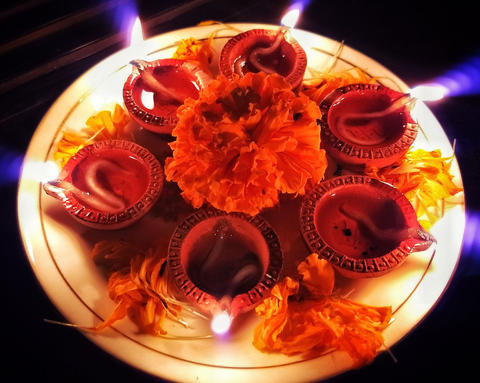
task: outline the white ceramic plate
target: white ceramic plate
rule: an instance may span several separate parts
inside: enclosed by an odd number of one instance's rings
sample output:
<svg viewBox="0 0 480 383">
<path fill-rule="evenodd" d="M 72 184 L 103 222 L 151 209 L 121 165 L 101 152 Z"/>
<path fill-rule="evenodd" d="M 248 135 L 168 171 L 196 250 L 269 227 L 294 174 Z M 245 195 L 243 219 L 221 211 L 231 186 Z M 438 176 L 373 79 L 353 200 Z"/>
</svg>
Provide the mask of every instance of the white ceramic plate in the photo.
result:
<svg viewBox="0 0 480 383">
<path fill-rule="evenodd" d="M 114 232 L 94 231 L 78 224 L 64 211 L 58 202 L 44 193 L 36 177 L 45 162 L 51 160 L 56 143 L 64 129 L 80 129 L 91 114 L 100 106 L 116 101 L 122 103 L 122 86 L 130 70 L 128 63 L 131 59 L 138 58 L 140 53 L 125 49 L 107 58 L 80 77 L 59 97 L 38 126 L 27 151 L 18 194 L 18 217 L 26 253 L 36 276 L 49 297 L 69 322 L 85 326 L 94 325 L 111 313 L 115 305 L 108 297 L 105 278 L 88 256 L 91 247 L 97 240 L 119 237 L 138 242 L 151 241 L 156 234 L 169 235 L 180 219 L 167 219 L 160 213 L 152 213 L 130 228 Z M 313 359 L 261 353 L 252 346 L 253 329 L 258 319 L 252 313 L 243 317 L 228 340 L 213 339 L 189 341 L 167 340 L 137 333 L 135 326 L 126 319 L 100 334 L 84 333 L 98 346 L 122 360 L 151 374 L 174 381 L 221 382 L 267 381 L 288 382 L 320 380 L 340 373 L 351 367 L 351 361 L 345 353 L 335 352 Z M 367 304 L 393 306 L 395 322 L 384 332 L 386 346 L 392 346 L 413 329 L 431 310 L 447 287 L 458 262 L 465 223 L 463 195 L 459 204 L 448 210 L 443 218 L 433 227 L 432 232 L 439 241 L 435 256 L 431 250 L 421 253 L 412 254 L 402 266 L 380 278 L 351 281 L 339 279 L 336 284 L 345 292 L 350 292 L 349 298 Z M 292 230 L 291 222 L 298 222 L 298 201 L 288 200 L 278 207 L 262 214 L 276 229 L 286 253 L 287 267 L 298 254 L 308 255 L 299 230 Z M 339 46 L 339 42 L 304 31 L 294 30 L 295 36 L 307 52 L 309 68 L 321 70 L 330 66 Z M 221 28 L 217 25 L 178 30 L 149 39 L 143 47 L 148 54 L 147 59 L 168 58 L 174 53 L 176 41 L 186 37 L 206 38 L 214 31 Z M 425 135 L 419 134 L 414 146 L 429 149 L 440 148 L 445 155 L 452 154 L 452 148 L 441 126 L 427 107 L 419 102 L 414 110 Z M 373 76 L 384 78 L 385 85 L 406 91 L 408 86 L 387 69 L 363 54 L 345 46 L 333 70 L 342 70 L 354 65 L 360 67 Z M 228 38 L 237 33 L 226 28 L 219 32 L 213 44 L 218 55 Z M 246 30 L 254 28 L 277 28 L 269 25 L 235 24 L 235 28 Z M 458 166 L 454 161 L 453 169 L 457 183 L 462 184 Z M 171 325 L 171 331 L 175 333 L 186 331 Z M 205 331 L 205 326 L 199 324 L 197 332 Z"/>
</svg>

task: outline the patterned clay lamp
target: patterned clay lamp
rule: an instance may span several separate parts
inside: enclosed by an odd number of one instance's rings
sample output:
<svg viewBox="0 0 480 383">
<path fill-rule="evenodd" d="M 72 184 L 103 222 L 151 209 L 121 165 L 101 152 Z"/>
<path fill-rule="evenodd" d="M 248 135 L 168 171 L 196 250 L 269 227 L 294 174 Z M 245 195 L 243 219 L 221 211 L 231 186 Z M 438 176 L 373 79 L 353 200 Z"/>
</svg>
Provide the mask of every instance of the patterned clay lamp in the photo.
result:
<svg viewBox="0 0 480 383">
<path fill-rule="evenodd" d="M 270 225 L 260 216 L 249 216 L 238 213 L 229 214 L 212 208 L 205 208 L 197 211 L 180 223 L 171 238 L 168 253 L 168 266 L 181 295 L 201 311 L 212 316 L 212 330 L 217 333 L 227 332 L 232 320 L 238 315 L 252 309 L 265 298 L 278 279 L 282 266 L 282 254 L 278 237 Z"/>
<path fill-rule="evenodd" d="M 147 61 L 139 58 L 131 61 L 132 70 L 123 87 L 123 97 L 125 105 L 132 119 L 142 127 L 155 133 L 170 134 L 177 121 L 176 113 L 177 109 L 187 97 L 197 98 L 200 90 L 204 88 L 210 80 L 210 76 L 196 65 L 189 61 L 173 59 L 160 59 L 152 61 Z M 137 18 L 131 32 L 131 41 L 129 50 L 133 56 L 142 57 L 146 55 L 140 20 Z"/>
<path fill-rule="evenodd" d="M 324 181 L 312 189 L 303 199 L 300 214 L 300 221 L 302 234 L 310 250 L 329 261 L 339 273 L 349 278 L 376 277 L 386 273 L 402 264 L 410 253 L 427 249 L 436 242 L 432 235 L 425 231 L 418 222 L 415 210 L 403 194 L 391 185 L 363 175 L 350 175 L 337 177 Z"/>
<path fill-rule="evenodd" d="M 398 92 L 384 86 L 375 84 L 354 84 L 339 88 L 328 95 L 319 105 L 322 114 L 321 123 L 322 144 L 328 154 L 341 166 L 348 169 L 360 170 L 366 167 L 375 167 L 380 168 L 390 165 L 406 153 L 416 138 L 418 130 L 418 125 L 413 119 L 410 113 L 410 109 L 415 100 L 410 95 Z"/>
<path fill-rule="evenodd" d="M 198 98 L 199 92 L 208 84 L 210 77 L 196 65 L 188 61 L 175 59 L 160 59 L 151 62 L 132 60 L 133 69 L 124 86 L 123 95 L 126 107 L 131 117 L 142 127 L 153 132 L 169 134 L 177 123 L 176 111 L 186 98 Z"/>
<path fill-rule="evenodd" d="M 300 45 L 292 36 L 290 29 L 294 27 L 299 17 L 300 13 L 299 9 L 291 9 L 282 19 L 282 28 L 278 30 L 254 29 L 236 35 L 227 42 L 222 50 L 219 60 L 219 68 L 221 73 L 230 79 L 234 74 L 242 76 L 249 72 L 256 72 L 277 73 L 285 77 L 292 86 L 293 90 L 301 84 L 306 69 L 307 61 L 306 53 Z"/>
<path fill-rule="evenodd" d="M 161 165 L 153 154 L 143 147 L 129 141 L 119 140 L 105 140 L 86 146 L 71 157 L 59 174 L 58 178 L 42 185 L 46 193 L 60 200 L 66 211 L 80 223 L 95 229 L 119 229 L 131 225 L 145 215 L 158 199 L 162 191 L 164 180 L 164 173 Z"/>
</svg>

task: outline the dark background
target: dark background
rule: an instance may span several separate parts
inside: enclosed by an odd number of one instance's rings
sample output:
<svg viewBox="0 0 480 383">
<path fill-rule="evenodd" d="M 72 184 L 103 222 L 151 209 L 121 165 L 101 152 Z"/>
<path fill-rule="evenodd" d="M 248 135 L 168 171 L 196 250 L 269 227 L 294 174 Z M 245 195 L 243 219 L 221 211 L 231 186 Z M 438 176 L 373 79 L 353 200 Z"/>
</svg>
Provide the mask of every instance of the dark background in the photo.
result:
<svg viewBox="0 0 480 383">
<path fill-rule="evenodd" d="M 120 362 L 97 347 L 76 331 L 44 323 L 43 318 L 62 320 L 61 316 L 45 295 L 31 269 L 21 244 L 16 223 L 16 197 L 18 174 L 23 154 L 38 123 L 55 99 L 79 76 L 97 62 L 125 46 L 125 24 L 120 16 L 126 8 L 137 9 L 143 23 L 147 22 L 146 37 L 195 24 L 210 19 L 228 22 L 278 23 L 290 2 L 250 0 L 232 1 L 80 1 L 35 0 L 2 3 L 0 13 L 0 77 L 0 187 L 2 240 L 0 301 L 2 323 L 1 336 L 4 356 L 0 360 L 0 381 L 74 382 L 79 381 L 158 382 L 159 380 Z M 395 364 L 387 354 L 381 354 L 370 366 L 335 377 L 332 382 L 383 381 L 433 381 L 453 374 L 458 379 L 478 375 L 478 333 L 480 273 L 480 229 L 477 225 L 479 213 L 480 158 L 477 154 L 480 142 L 480 103 L 477 95 L 463 95 L 432 104 L 431 108 L 452 141 L 456 138 L 456 152 L 464 180 L 468 217 L 463 252 L 451 285 L 429 316 L 404 339 L 391 349 L 399 361 Z M 340 40 L 380 62 L 412 86 L 436 77 L 480 54 L 479 23 L 473 2 L 461 1 L 449 2 L 399 1 L 393 2 L 331 1 L 310 1 L 297 27 Z"/>
</svg>

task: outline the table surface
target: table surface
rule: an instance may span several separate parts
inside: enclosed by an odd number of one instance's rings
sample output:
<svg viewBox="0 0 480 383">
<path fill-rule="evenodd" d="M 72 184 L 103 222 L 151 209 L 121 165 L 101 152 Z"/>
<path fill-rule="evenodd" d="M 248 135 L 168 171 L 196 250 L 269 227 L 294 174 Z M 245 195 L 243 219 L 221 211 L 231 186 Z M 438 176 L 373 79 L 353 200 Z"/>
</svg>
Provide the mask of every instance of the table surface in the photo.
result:
<svg viewBox="0 0 480 383">
<path fill-rule="evenodd" d="M 1 168 L 0 187 L 2 206 L 3 269 L 0 289 L 2 308 L 2 344 L 7 357 L 2 358 L 0 374 L 17 382 L 35 380 L 51 382 L 80 381 L 156 382 L 160 381 L 123 363 L 101 350 L 77 331 L 45 323 L 44 318 L 62 320 L 61 316 L 46 296 L 35 278 L 24 252 L 16 223 L 16 197 L 19 168 L 30 139 L 42 117 L 57 97 L 81 74 L 104 58 L 125 46 L 128 16 L 137 12 L 143 22 L 145 37 L 193 25 L 205 20 L 278 24 L 290 1 L 243 0 L 239 2 L 206 0 L 153 2 L 124 0 L 65 2 L 50 0 L 27 0 L 3 4 L 0 13 L 0 50 L 2 65 L 0 88 L 0 164 Z M 480 283 L 480 159 L 476 152 L 479 147 L 480 98 L 474 94 L 456 96 L 430 106 L 451 140 L 456 139 L 456 152 L 466 189 L 467 227 L 460 263 L 450 286 L 436 307 L 420 325 L 392 349 L 396 362 L 385 352 L 370 365 L 333 378 L 331 382 L 381 381 L 430 380 L 450 374 L 479 376 L 476 360 L 479 336 L 476 324 L 480 313 L 478 302 Z M 432 79 L 460 66 L 470 78 L 480 83 L 480 44 L 476 14 L 469 1 L 457 1 L 448 5 L 427 1 L 401 1 L 387 7 L 383 1 L 310 1 L 297 27 L 341 41 L 380 62 L 412 86 Z M 462 63 L 472 63 L 469 68 Z"/>
</svg>

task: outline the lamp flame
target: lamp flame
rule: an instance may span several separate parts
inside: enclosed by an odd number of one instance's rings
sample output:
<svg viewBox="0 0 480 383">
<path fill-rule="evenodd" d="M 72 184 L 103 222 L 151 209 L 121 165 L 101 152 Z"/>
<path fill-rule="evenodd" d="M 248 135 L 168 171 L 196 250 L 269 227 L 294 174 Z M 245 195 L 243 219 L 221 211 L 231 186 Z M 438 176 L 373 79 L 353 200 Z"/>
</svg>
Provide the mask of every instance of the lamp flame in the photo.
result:
<svg viewBox="0 0 480 383">
<path fill-rule="evenodd" d="M 58 177 L 60 170 L 59 166 L 53 161 L 48 161 L 44 162 L 40 161 L 27 161 L 24 165 L 23 173 L 23 177 L 42 183 L 45 183 L 49 181 L 53 180 Z"/>
<path fill-rule="evenodd" d="M 281 22 L 281 24 L 289 28 L 294 28 L 298 21 L 300 16 L 300 9 L 298 8 L 294 8 L 290 10 L 282 17 Z"/>
<path fill-rule="evenodd" d="M 109 109 L 113 103 L 119 104 L 123 104 L 123 88 L 124 82 L 120 81 L 106 81 L 111 74 L 105 70 L 106 66 L 100 66 L 95 71 L 95 69 L 86 76 L 90 85 L 94 90 L 88 98 L 95 111 Z M 127 48 L 116 56 L 116 65 L 120 67 L 125 64 L 134 59 L 146 60 L 148 49 L 146 42 L 143 38 L 142 26 L 138 15 L 133 24 L 125 29 L 125 44 L 129 44 Z M 127 65 L 123 73 L 125 81 L 131 72 L 131 67 Z M 146 100 L 147 106 L 149 100 Z"/>
<path fill-rule="evenodd" d="M 226 311 L 221 311 L 220 313 L 216 314 L 213 318 L 211 322 L 211 328 L 214 333 L 220 335 L 225 334 L 230 328 L 232 320 L 228 312 Z"/>
<path fill-rule="evenodd" d="M 143 42 L 143 35 L 142 26 L 139 17 L 137 16 L 132 27 L 130 34 L 130 47 L 132 47 Z"/>
<path fill-rule="evenodd" d="M 415 87 L 411 89 L 409 93 L 412 97 L 417 99 L 421 101 L 437 101 L 443 99 L 448 94 L 448 90 L 445 86 L 437 84 L 426 84 L 420 85 Z"/>
<path fill-rule="evenodd" d="M 131 57 L 131 59 L 136 59 L 145 60 L 147 55 L 147 50 L 146 43 L 143 36 L 142 25 L 138 16 L 135 20 L 130 32 L 130 37 L 129 54 Z"/>
</svg>

